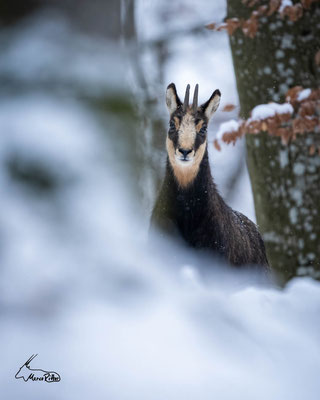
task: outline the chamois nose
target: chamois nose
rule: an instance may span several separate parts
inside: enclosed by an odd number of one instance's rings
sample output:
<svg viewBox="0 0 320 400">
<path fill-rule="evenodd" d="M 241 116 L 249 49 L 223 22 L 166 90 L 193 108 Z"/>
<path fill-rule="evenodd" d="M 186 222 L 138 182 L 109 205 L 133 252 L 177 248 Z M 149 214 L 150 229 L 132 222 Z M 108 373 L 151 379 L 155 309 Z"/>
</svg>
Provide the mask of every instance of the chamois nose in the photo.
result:
<svg viewBox="0 0 320 400">
<path fill-rule="evenodd" d="M 185 160 L 187 156 L 187 155 L 191 153 L 193 151 L 191 150 L 185 150 L 181 148 L 178 149 L 178 150 L 183 156 Z"/>
</svg>

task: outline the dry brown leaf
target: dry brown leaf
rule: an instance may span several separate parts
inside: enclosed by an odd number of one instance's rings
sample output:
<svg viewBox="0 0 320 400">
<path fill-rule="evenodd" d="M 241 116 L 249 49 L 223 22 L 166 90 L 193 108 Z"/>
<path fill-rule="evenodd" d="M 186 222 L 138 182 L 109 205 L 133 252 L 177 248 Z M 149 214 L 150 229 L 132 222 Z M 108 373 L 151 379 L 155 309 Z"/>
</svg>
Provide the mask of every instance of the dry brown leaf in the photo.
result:
<svg viewBox="0 0 320 400">
<path fill-rule="evenodd" d="M 258 4 L 260 0 L 251 0 L 248 5 L 248 7 L 253 7 L 257 4 Z"/>
<path fill-rule="evenodd" d="M 246 124 L 246 130 L 251 134 L 256 134 L 260 132 L 261 130 L 261 122 L 259 121 L 254 120 L 249 123 Z"/>
<path fill-rule="evenodd" d="M 227 104 L 223 107 L 222 111 L 225 112 L 230 112 L 234 110 L 236 106 L 232 104 Z"/>
<path fill-rule="evenodd" d="M 264 5 L 260 6 L 257 10 L 258 15 L 261 16 L 265 15 L 266 14 L 268 10 L 268 6 Z"/>
<path fill-rule="evenodd" d="M 311 6 L 313 2 L 319 1 L 317 0 L 301 0 L 302 6 L 306 9 L 310 9 Z"/>
<path fill-rule="evenodd" d="M 227 19 L 226 21 L 228 34 L 231 35 L 233 34 L 235 30 L 241 26 L 241 21 L 237 18 L 233 18 L 231 19 Z"/>
<path fill-rule="evenodd" d="M 257 9 L 253 11 L 249 19 L 245 21 L 237 18 L 227 19 L 225 23 L 217 24 L 213 23 L 206 25 L 207 29 L 219 31 L 227 30 L 229 35 L 233 34 L 237 28 L 242 28 L 245 35 L 251 38 L 254 38 L 258 30 L 259 18 L 264 15 L 270 16 L 280 9 L 281 0 L 269 0 L 268 5 L 260 5 Z M 310 9 L 311 4 L 320 0 L 301 0 L 301 2 L 291 6 L 285 6 L 280 15 L 283 17 L 287 16 L 291 21 L 295 22 L 303 16 L 303 9 Z M 260 4 L 260 0 L 242 0 L 243 4 L 250 8 Z M 317 65 L 320 65 L 320 50 L 316 55 L 316 61 Z"/>
<path fill-rule="evenodd" d="M 279 125 L 288 122 L 291 118 L 292 114 L 289 112 L 290 113 L 286 113 L 276 114 L 274 117 L 275 122 Z"/>
<path fill-rule="evenodd" d="M 314 101 L 320 100 L 320 88 L 318 89 L 313 89 L 311 93 L 308 97 L 308 100 L 316 100 Z"/>
<path fill-rule="evenodd" d="M 292 121 L 293 131 L 296 134 L 301 134 L 309 132 L 312 132 L 317 125 L 319 125 L 319 119 L 315 117 L 312 118 L 308 117 L 303 118 L 299 117 L 297 118 L 296 118 Z"/>
<path fill-rule="evenodd" d="M 221 151 L 221 147 L 217 139 L 215 139 L 213 143 L 215 148 L 219 151 Z"/>
<path fill-rule="evenodd" d="M 214 23 L 209 23 L 211 24 L 207 24 L 205 27 L 210 30 L 216 30 L 217 25 Z"/>
<path fill-rule="evenodd" d="M 294 6 L 286 7 L 285 8 L 283 11 L 282 15 L 287 15 L 289 19 L 293 22 L 295 22 L 303 16 L 303 8 L 301 4 L 295 4 Z"/>
<path fill-rule="evenodd" d="M 278 128 L 276 136 L 282 137 L 281 138 L 281 140 L 284 145 L 287 145 L 292 138 L 292 130 L 288 127 L 284 128 Z"/>
<path fill-rule="evenodd" d="M 291 102 L 289 103 L 294 103 L 297 99 L 298 94 L 303 90 L 303 87 L 301 86 L 296 86 L 288 90 L 288 92 L 286 94 L 286 101 Z"/>
<path fill-rule="evenodd" d="M 314 145 L 311 145 L 309 149 L 309 155 L 314 155 L 316 150 L 316 149 Z"/>
<path fill-rule="evenodd" d="M 218 26 L 217 26 L 216 30 L 218 31 L 227 30 L 228 28 L 228 27 L 227 23 L 223 22 L 225 23 L 222 23 Z"/>
<path fill-rule="evenodd" d="M 312 101 L 306 101 L 301 104 L 301 105 L 298 112 L 299 116 L 302 117 L 311 116 L 315 114 L 316 108 L 316 102 Z"/>
<path fill-rule="evenodd" d="M 279 125 L 279 120 L 277 120 L 277 116 L 275 116 L 267 119 L 268 127 L 268 132 L 270 135 L 274 135 L 277 136 L 280 123 Z"/>
<path fill-rule="evenodd" d="M 235 143 L 240 136 L 239 132 L 237 131 L 233 131 L 231 132 L 225 132 L 222 137 L 223 142 L 228 143 L 226 144 Z"/>
<path fill-rule="evenodd" d="M 258 19 L 255 15 L 251 15 L 251 17 L 242 23 L 242 30 L 245 35 L 251 38 L 254 38 L 257 32 L 258 28 Z"/>
<path fill-rule="evenodd" d="M 281 0 L 270 0 L 269 3 L 269 8 L 267 14 L 269 16 L 271 16 L 274 12 L 278 10 L 280 6 Z"/>
<path fill-rule="evenodd" d="M 242 2 L 245 6 L 250 7 L 250 8 L 254 6 L 258 3 L 259 3 L 260 0 L 242 0 Z"/>
</svg>

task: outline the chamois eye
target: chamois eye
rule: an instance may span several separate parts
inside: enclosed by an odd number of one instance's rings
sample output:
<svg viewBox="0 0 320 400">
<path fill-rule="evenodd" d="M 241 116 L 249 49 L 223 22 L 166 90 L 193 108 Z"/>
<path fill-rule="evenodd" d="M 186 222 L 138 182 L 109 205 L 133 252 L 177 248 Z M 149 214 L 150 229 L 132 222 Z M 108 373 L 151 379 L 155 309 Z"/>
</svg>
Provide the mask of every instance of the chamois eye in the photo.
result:
<svg viewBox="0 0 320 400">
<path fill-rule="evenodd" d="M 175 125 L 173 121 L 170 121 L 169 128 L 170 126 L 170 130 L 175 130 Z"/>
<path fill-rule="evenodd" d="M 203 125 L 199 132 L 201 135 L 205 135 L 206 133 L 206 127 L 204 126 Z"/>
<path fill-rule="evenodd" d="M 169 128 L 169 134 L 174 134 L 176 131 L 176 127 L 174 122 L 172 121 L 170 121 Z"/>
</svg>

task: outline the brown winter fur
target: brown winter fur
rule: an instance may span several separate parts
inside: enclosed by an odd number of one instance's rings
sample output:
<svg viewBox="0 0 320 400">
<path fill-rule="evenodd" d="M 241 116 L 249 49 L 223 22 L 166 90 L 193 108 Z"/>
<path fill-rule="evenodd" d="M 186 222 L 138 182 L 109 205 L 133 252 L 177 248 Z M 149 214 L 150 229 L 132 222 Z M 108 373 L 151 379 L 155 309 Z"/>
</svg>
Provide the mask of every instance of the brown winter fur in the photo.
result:
<svg viewBox="0 0 320 400">
<path fill-rule="evenodd" d="M 165 178 L 153 210 L 150 224 L 169 234 L 177 235 L 192 247 L 209 250 L 224 257 L 233 265 L 246 265 L 253 264 L 262 266 L 267 269 L 268 265 L 263 241 L 256 225 L 241 213 L 233 210 L 226 204 L 218 192 L 212 177 L 208 157 L 206 128 L 209 120 L 218 107 L 220 98 L 220 93 L 217 89 L 207 102 L 199 107 L 190 107 L 184 108 L 176 92 L 175 84 L 170 84 L 167 90 L 167 103 L 170 114 L 170 127 L 167 139 L 167 150 L 168 154 Z M 186 150 L 188 154 L 183 155 Z"/>
</svg>

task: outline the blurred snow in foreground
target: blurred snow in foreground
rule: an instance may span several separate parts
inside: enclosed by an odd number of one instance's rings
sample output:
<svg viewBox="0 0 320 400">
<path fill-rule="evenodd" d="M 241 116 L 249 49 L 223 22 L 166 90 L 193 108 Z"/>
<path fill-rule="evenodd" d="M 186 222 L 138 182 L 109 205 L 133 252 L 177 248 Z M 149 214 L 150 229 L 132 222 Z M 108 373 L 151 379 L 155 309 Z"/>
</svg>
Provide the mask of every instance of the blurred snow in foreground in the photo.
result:
<svg viewBox="0 0 320 400">
<path fill-rule="evenodd" d="M 0 107 L 2 212 L 1 223 L 2 250 L 1 265 L 1 329 L 0 336 L 2 358 L 1 369 L 1 391 L 4 397 L 31 399 L 55 398 L 64 399 L 93 397 L 97 399 L 258 399 L 317 399 L 320 387 L 318 373 L 320 365 L 319 338 L 320 285 L 308 279 L 295 279 L 283 291 L 256 285 L 248 275 L 237 275 L 213 265 L 205 283 L 195 267 L 196 263 L 181 251 L 169 249 L 166 257 L 148 249 L 142 234 L 142 228 L 130 210 L 130 195 L 121 185 L 103 159 L 104 153 L 99 128 L 88 112 L 76 104 L 35 97 L 2 102 Z M 26 184 L 16 183 L 5 173 L 4 165 L 13 154 L 23 161 L 26 169 L 31 165 L 39 164 L 61 185 L 50 200 L 44 194 L 35 197 Z M 34 353 L 40 354 L 32 363 L 32 367 L 56 370 L 61 375 L 62 381 L 53 385 L 15 380 L 14 375 L 23 362 Z M 192 263 L 186 267 L 184 256 Z"/>
<path fill-rule="evenodd" d="M 102 125 L 94 112 L 82 101 L 45 90 L 25 93 L 19 96 L 6 94 L 0 98 L 0 172 L 1 198 L 0 337 L 2 361 L 0 368 L 0 392 L 2 398 L 47 399 L 110 399 L 114 400 L 227 399 L 262 400 L 266 399 L 315 400 L 319 398 L 320 384 L 318 373 L 320 366 L 320 284 L 309 279 L 294 279 L 282 290 L 262 285 L 256 277 L 229 270 L 217 261 L 205 269 L 208 260 L 197 260 L 196 256 L 164 243 L 150 249 L 145 238 L 146 226 L 137 216 L 134 197 L 127 184 L 131 171 L 125 177 L 120 166 L 124 160 L 116 152 L 113 132 L 120 132 L 124 125 L 110 115 L 107 126 Z M 61 382 L 52 384 L 15 380 L 14 375 L 22 364 L 34 353 L 40 354 L 32 362 L 31 367 L 57 371 L 61 377 Z"/>
</svg>

